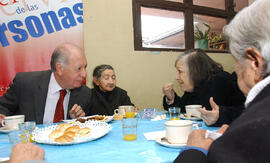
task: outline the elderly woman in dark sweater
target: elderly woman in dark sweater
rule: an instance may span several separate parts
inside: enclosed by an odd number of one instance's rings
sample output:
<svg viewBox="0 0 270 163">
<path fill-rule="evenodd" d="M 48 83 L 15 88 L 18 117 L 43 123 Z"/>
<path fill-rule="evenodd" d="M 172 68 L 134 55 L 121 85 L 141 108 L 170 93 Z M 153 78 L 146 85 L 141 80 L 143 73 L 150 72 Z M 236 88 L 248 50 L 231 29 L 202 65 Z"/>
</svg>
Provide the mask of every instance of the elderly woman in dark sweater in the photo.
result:
<svg viewBox="0 0 270 163">
<path fill-rule="evenodd" d="M 181 55 L 179 55 L 175 62 L 175 66 L 177 70 L 176 80 L 179 82 L 181 89 L 184 93 L 183 97 L 179 97 L 174 91 L 172 83 L 165 84 L 163 87 L 164 96 L 163 103 L 164 109 L 168 110 L 169 107 L 176 106 L 180 107 L 182 112 L 185 112 L 185 105 L 198 104 L 202 105 L 204 108 L 200 109 L 202 114 L 202 119 L 209 125 L 214 125 L 218 126 L 225 123 L 229 124 L 233 120 L 240 115 L 244 107 L 245 98 L 241 91 L 238 89 L 236 77 L 224 71 L 221 65 L 212 60 L 204 51 L 197 49 L 199 50 L 190 50 Z"/>
<path fill-rule="evenodd" d="M 118 106 L 125 105 L 133 105 L 126 91 L 116 86 L 116 76 L 114 70 L 112 66 L 103 64 L 96 67 L 93 72 L 93 84 L 94 88 L 91 89 L 92 93 L 92 101 L 91 99 L 92 104 L 89 115 L 93 115 L 97 114 L 102 115 L 112 115 L 114 114 L 114 110 L 118 108 Z"/>
</svg>

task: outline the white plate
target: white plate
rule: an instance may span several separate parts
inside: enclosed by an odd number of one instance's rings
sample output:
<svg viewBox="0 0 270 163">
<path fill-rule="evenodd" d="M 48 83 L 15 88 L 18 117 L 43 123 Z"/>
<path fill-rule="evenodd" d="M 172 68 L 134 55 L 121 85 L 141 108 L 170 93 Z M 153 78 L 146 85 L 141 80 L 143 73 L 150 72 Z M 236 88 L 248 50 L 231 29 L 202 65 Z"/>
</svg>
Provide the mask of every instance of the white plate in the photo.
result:
<svg viewBox="0 0 270 163">
<path fill-rule="evenodd" d="M 105 116 L 108 118 L 104 121 L 108 123 L 112 121 L 113 120 L 113 116 Z M 62 120 L 62 121 L 67 123 L 71 122 L 75 122 L 77 119 L 71 119 L 69 120 Z M 91 115 L 93 116 L 80 117 L 81 118 L 85 119 L 90 118 L 95 116 L 99 116 L 97 115 Z M 102 122 L 102 121 L 101 120 L 101 122 Z"/>
<path fill-rule="evenodd" d="M 186 143 L 180 144 L 175 144 L 169 143 L 166 139 L 158 138 L 154 140 L 157 141 L 155 142 L 163 146 L 171 148 L 181 148 L 186 146 Z"/>
<path fill-rule="evenodd" d="M 108 133 L 111 129 L 111 127 L 108 123 L 104 122 L 96 121 L 88 121 L 84 123 L 76 122 L 74 122 L 74 125 L 77 125 L 81 127 L 79 128 L 87 127 L 91 129 L 91 135 L 87 137 L 76 137 L 73 142 L 63 143 L 54 142 L 54 141 L 49 139 L 49 137 L 48 137 L 51 132 L 56 129 L 57 125 L 54 125 L 43 128 L 38 128 L 38 127 L 34 130 L 32 134 L 33 136 L 33 140 L 38 143 L 46 144 L 59 145 L 66 145 L 77 144 L 91 141 L 102 137 Z"/>
<path fill-rule="evenodd" d="M 0 133 L 8 133 L 14 131 L 19 129 L 10 129 L 6 127 L 0 127 Z"/>
<path fill-rule="evenodd" d="M 195 121 L 202 120 L 201 118 L 195 117 L 187 117 L 186 114 L 182 114 L 181 113 L 180 118 L 186 120 L 191 120 Z"/>
</svg>

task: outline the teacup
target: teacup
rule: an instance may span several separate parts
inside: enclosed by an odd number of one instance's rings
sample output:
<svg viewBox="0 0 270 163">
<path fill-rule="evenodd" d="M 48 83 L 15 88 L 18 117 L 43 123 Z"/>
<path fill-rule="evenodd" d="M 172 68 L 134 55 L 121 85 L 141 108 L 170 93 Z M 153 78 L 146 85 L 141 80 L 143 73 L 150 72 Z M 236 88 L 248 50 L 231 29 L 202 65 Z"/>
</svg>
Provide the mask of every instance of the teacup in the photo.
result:
<svg viewBox="0 0 270 163">
<path fill-rule="evenodd" d="M 165 124 L 166 133 L 166 137 L 169 143 L 176 144 L 183 144 L 187 143 L 187 141 L 188 137 L 192 130 L 192 124 L 193 122 L 189 120 L 174 120 L 172 121 L 166 121 Z"/>
<path fill-rule="evenodd" d="M 116 108 L 114 111 L 115 114 L 120 114 L 122 115 L 127 117 L 125 118 L 134 118 L 135 116 L 135 107 L 131 105 L 122 105 L 124 106 L 119 106 L 117 110 Z"/>
<path fill-rule="evenodd" d="M 119 114 L 123 116 L 125 116 L 125 109 L 123 108 L 119 108 L 114 110 L 114 114 Z"/>
<path fill-rule="evenodd" d="M 25 116 L 23 115 L 17 115 L 13 116 L 6 116 L 2 122 L 2 124 L 1 122 L 2 126 L 4 126 L 9 129 L 18 129 L 18 124 L 23 123 L 25 118 Z"/>
<path fill-rule="evenodd" d="M 201 114 L 200 111 L 197 110 L 200 108 L 202 108 L 202 105 L 187 105 L 185 106 L 186 112 L 187 117 L 191 117 L 192 116 L 196 117 L 201 118 Z"/>
</svg>

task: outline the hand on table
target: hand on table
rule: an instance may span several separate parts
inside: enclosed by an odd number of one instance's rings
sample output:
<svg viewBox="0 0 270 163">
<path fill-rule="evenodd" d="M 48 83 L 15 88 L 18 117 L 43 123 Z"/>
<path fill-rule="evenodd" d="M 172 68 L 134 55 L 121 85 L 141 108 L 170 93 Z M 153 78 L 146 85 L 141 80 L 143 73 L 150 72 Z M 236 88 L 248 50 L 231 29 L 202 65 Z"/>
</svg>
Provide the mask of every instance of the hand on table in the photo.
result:
<svg viewBox="0 0 270 163">
<path fill-rule="evenodd" d="M 163 89 L 163 92 L 166 97 L 168 101 L 172 101 L 174 99 L 175 93 L 174 95 L 173 83 L 167 83 L 166 85 L 165 83 L 162 89 Z"/>
<path fill-rule="evenodd" d="M 71 119 L 74 119 L 80 117 L 84 117 L 85 115 L 85 113 L 80 105 L 75 104 L 69 112 Z"/>
<path fill-rule="evenodd" d="M 212 110 L 206 110 L 206 108 L 204 107 L 199 109 L 199 110 L 201 113 L 201 117 L 206 124 L 208 125 L 212 125 L 212 124 L 216 123 L 217 119 L 218 121 L 219 115 L 219 107 L 214 101 L 212 96 L 209 100 L 209 102 L 211 106 Z"/>
<path fill-rule="evenodd" d="M 204 149 L 208 151 L 209 147 L 210 147 L 214 140 L 210 138 L 207 138 L 206 140 L 205 136 L 206 130 L 195 130 L 189 135 L 187 143 L 187 146 L 199 147 Z M 229 126 L 228 125 L 224 125 L 216 132 L 222 134 L 223 134 Z"/>
<path fill-rule="evenodd" d="M 43 160 L 44 158 L 44 150 L 38 146 L 31 143 L 18 143 L 13 147 L 12 152 L 11 154 L 9 163 L 18 163 L 29 160 Z"/>
</svg>

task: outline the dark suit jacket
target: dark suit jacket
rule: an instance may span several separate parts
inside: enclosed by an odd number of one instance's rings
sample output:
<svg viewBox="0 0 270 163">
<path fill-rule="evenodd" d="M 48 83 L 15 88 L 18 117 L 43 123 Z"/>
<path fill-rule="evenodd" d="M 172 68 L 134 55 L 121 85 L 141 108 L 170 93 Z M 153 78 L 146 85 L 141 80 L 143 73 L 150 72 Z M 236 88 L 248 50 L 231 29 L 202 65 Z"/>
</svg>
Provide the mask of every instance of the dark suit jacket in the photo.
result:
<svg viewBox="0 0 270 163">
<path fill-rule="evenodd" d="M 184 96 L 180 97 L 175 94 L 174 104 L 167 105 L 165 95 L 163 99 L 163 105 L 165 110 L 168 110 L 168 108 L 173 106 L 177 106 L 181 108 L 181 112 L 185 112 L 185 105 L 199 104 L 203 106 L 208 110 L 212 110 L 209 101 L 209 97 L 213 97 L 215 102 L 219 105 L 220 109 L 220 114 L 219 119 L 214 126 L 219 126 L 224 123 L 228 124 L 234 120 L 235 118 L 239 116 L 244 108 L 244 104 L 245 98 L 241 91 L 239 89 L 237 83 L 236 77 L 224 71 L 218 73 L 209 80 L 204 82 L 201 86 L 195 88 L 193 92 L 184 92 Z"/>
<path fill-rule="evenodd" d="M 118 108 L 119 106 L 124 105 L 133 105 L 130 100 L 129 96 L 128 96 L 126 91 L 118 87 L 114 87 L 116 88 L 112 91 L 110 92 L 104 92 L 100 90 L 96 85 L 95 87 L 91 89 L 92 93 L 91 106 L 89 113 L 89 115 L 93 115 L 97 114 L 102 115 L 112 115 L 114 114 L 114 110 Z"/>
<path fill-rule="evenodd" d="M 43 123 L 43 119 L 45 106 L 50 78 L 52 72 L 49 69 L 48 71 L 26 72 L 22 72 L 17 74 L 14 79 L 10 87 L 7 91 L 0 99 L 0 114 L 8 115 L 16 115 L 21 114 L 25 115 L 25 121 L 36 121 L 37 124 Z M 81 106 L 87 114 L 90 104 L 91 92 L 89 88 L 83 85 L 81 87 L 71 90 L 70 98 L 68 108 L 69 111 L 75 103 Z M 69 113 L 67 117 L 69 120 Z"/>
<path fill-rule="evenodd" d="M 270 132 L 269 128 L 270 124 L 270 84 L 261 91 L 242 113 L 230 126 L 224 134 L 211 145 L 207 156 L 203 155 L 200 151 L 194 150 L 188 150 L 180 154 L 175 161 L 177 163 L 194 163 L 198 162 L 203 163 L 266 163 L 270 162 L 270 157 L 269 153 L 270 149 Z M 196 158 L 196 161 L 191 161 L 189 160 Z"/>
</svg>

